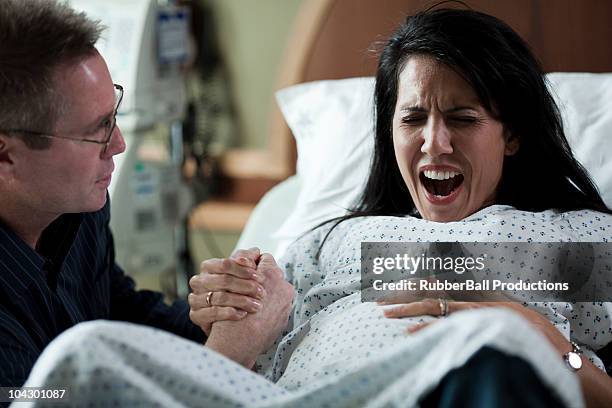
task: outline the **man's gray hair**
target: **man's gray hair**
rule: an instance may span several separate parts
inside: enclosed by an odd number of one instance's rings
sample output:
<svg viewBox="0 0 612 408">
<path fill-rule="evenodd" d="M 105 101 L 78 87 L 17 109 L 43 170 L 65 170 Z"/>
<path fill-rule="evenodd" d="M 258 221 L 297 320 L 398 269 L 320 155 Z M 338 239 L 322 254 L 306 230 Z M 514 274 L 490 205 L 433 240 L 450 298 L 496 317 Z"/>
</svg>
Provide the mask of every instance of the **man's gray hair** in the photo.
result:
<svg viewBox="0 0 612 408">
<path fill-rule="evenodd" d="M 51 132 L 61 112 L 62 100 L 62 89 L 57 89 L 54 79 L 56 70 L 60 65 L 73 62 L 92 54 L 96 51 L 94 45 L 100 36 L 102 29 L 99 22 L 88 19 L 85 14 L 73 10 L 67 3 L 54 0 L 0 0 L 0 130 L 18 129 L 42 132 Z M 30 148 L 47 148 L 50 140 L 24 134 L 23 139 Z"/>
</svg>

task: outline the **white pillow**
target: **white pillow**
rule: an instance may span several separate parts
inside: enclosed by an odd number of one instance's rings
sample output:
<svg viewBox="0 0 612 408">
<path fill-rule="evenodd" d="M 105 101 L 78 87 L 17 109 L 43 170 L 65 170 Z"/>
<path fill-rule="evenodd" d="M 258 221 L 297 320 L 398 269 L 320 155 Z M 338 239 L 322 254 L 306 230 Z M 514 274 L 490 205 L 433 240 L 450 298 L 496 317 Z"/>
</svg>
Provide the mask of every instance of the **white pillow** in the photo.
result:
<svg viewBox="0 0 612 408">
<path fill-rule="evenodd" d="M 552 73 L 547 75 L 551 85 L 551 91 L 559 106 L 563 117 L 565 133 L 574 154 L 589 173 L 598 187 L 607 207 L 612 207 L 612 141 L 612 73 L 599 74 L 581 73 Z"/>
<path fill-rule="evenodd" d="M 360 196 L 369 172 L 373 146 L 373 97 L 374 77 L 319 81 L 297 85 L 278 91 L 277 98 L 282 112 L 296 139 L 298 152 L 297 173 L 302 185 L 295 209 L 275 234 L 280 241 L 278 251 L 279 255 L 296 238 L 322 222 L 334 217 L 344 215 L 346 211 Z M 612 155 L 612 74 L 554 73 L 547 75 L 553 89 L 553 93 L 560 106 L 568 139 L 577 158 L 591 174 L 608 206 L 612 206 L 612 161 L 605 160 Z"/>
<path fill-rule="evenodd" d="M 372 78 L 353 78 L 349 79 L 321 81 L 296 85 L 277 92 L 279 105 L 296 139 L 298 153 L 297 166 L 297 175 L 300 179 L 301 187 L 295 209 L 275 234 L 280 243 L 276 253 L 281 254 L 288 244 L 305 232 L 326 220 L 345 213 L 355 202 L 363 189 L 369 170 L 373 146 L 373 88 L 374 82 Z"/>
</svg>

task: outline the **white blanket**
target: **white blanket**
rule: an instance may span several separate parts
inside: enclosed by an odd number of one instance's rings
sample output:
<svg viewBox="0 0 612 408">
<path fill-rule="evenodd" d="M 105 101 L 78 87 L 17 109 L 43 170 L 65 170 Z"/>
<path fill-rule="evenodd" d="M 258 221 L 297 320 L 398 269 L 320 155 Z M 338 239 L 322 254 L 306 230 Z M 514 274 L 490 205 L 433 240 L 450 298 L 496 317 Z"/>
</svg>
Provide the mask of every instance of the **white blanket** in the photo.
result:
<svg viewBox="0 0 612 408">
<path fill-rule="evenodd" d="M 33 370 L 26 385 L 51 387 L 72 384 L 72 396 L 79 405 L 89 401 L 113 400 L 126 407 L 139 401 L 145 404 L 157 402 L 164 406 L 258 406 L 263 407 L 328 406 L 412 406 L 450 370 L 461 365 L 482 347 L 488 345 L 525 359 L 558 397 L 571 407 L 584 406 L 576 376 L 567 369 L 556 351 L 524 320 L 512 311 L 497 309 L 482 309 L 454 314 L 411 336 L 404 329 L 417 322 L 435 318 L 425 317 L 392 320 L 384 318 L 380 306 L 360 302 L 360 242 L 365 241 L 573 241 L 612 241 L 612 217 L 588 211 L 560 214 L 549 211 L 537 214 L 520 212 L 504 206 L 492 206 L 460 222 L 442 224 L 411 218 L 381 217 L 356 219 L 343 223 L 332 232 L 319 258 L 315 257 L 327 229 L 323 228 L 304 237 L 291 247 L 281 264 L 298 292 L 289 330 L 269 352 L 258 360 L 258 367 L 267 380 L 202 347 L 157 330 L 121 323 L 88 323 L 69 330 L 48 347 Z M 607 303 L 545 303 L 529 305 L 550 319 L 565 335 L 582 344 L 592 361 L 601 364 L 592 351 L 612 341 L 611 306 Z"/>
</svg>

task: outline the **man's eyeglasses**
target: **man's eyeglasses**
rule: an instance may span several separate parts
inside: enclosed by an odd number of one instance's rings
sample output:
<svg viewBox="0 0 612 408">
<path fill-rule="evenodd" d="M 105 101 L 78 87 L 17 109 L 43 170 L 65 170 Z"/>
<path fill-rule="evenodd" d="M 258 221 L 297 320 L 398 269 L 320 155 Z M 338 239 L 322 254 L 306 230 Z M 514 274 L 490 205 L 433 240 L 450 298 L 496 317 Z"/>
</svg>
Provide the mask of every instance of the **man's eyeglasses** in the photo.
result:
<svg viewBox="0 0 612 408">
<path fill-rule="evenodd" d="M 85 138 L 73 138 L 34 131 L 19 129 L 10 129 L 4 131 L 8 133 L 20 133 L 29 134 L 44 138 L 56 138 L 70 140 L 80 142 L 92 143 L 100 145 L 103 145 L 102 154 L 106 152 L 110 143 L 116 124 L 116 116 L 123 97 L 123 86 L 114 83 L 115 93 L 115 97 L 116 103 L 111 116 L 104 119 L 103 123 L 99 124 L 104 128 L 104 138 L 101 140 L 97 140 Z"/>
</svg>

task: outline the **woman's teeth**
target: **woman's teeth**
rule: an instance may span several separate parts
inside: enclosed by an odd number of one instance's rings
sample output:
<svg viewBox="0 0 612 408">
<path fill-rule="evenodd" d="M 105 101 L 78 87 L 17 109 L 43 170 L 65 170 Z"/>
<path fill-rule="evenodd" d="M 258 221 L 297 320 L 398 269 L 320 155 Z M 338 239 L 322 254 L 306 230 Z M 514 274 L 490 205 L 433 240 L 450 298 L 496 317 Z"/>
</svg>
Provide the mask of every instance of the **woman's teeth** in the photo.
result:
<svg viewBox="0 0 612 408">
<path fill-rule="evenodd" d="M 440 171 L 430 170 L 426 170 L 422 173 L 424 173 L 425 177 L 435 180 L 446 180 L 454 177 L 460 174 L 462 174 L 461 173 L 453 171 Z"/>
<path fill-rule="evenodd" d="M 436 196 L 447 196 L 459 187 L 464 182 L 464 177 L 461 173 L 454 171 L 442 171 L 428 170 L 422 172 L 419 177 L 422 184 L 429 193 Z"/>
</svg>

